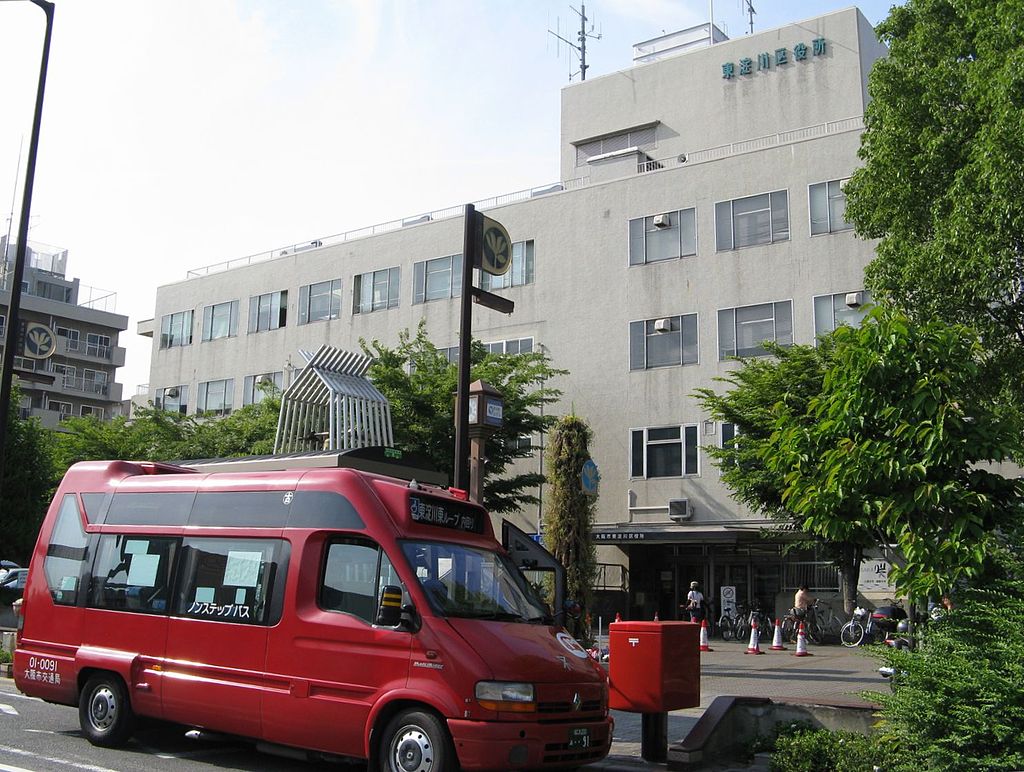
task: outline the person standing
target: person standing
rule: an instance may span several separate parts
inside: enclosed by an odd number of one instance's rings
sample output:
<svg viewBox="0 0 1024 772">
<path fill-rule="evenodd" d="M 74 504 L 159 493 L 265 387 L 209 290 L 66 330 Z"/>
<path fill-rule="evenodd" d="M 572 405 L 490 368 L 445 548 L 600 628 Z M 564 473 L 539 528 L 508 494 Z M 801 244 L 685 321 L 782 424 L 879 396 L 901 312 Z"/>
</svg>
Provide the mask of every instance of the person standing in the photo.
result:
<svg viewBox="0 0 1024 772">
<path fill-rule="evenodd" d="M 700 622 L 703 618 L 704 598 L 703 594 L 699 591 L 699 583 L 693 580 L 690 584 L 690 590 L 687 595 L 687 601 L 684 608 L 689 615 L 691 622 Z"/>
</svg>

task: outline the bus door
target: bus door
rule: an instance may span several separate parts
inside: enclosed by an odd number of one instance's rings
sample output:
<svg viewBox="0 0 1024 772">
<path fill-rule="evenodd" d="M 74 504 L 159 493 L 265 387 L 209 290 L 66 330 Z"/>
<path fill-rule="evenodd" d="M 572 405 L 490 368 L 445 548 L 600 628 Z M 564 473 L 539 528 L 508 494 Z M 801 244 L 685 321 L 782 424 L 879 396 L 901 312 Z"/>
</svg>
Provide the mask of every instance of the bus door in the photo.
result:
<svg viewBox="0 0 1024 772">
<path fill-rule="evenodd" d="M 260 693 L 267 685 L 265 668 L 268 628 L 280 619 L 288 552 L 284 540 L 222 537 L 200 537 L 183 539 L 177 616 L 170 618 L 167 639 L 163 700 L 165 719 L 252 737 L 260 737 Z"/>
<path fill-rule="evenodd" d="M 389 558 L 376 543 L 363 537 L 336 537 L 309 540 L 303 548 L 293 611 L 290 602 L 285 621 L 270 632 L 266 669 L 280 681 L 284 688 L 267 690 L 263 696 L 264 736 L 271 741 L 349 755 L 361 755 L 369 712 L 382 693 L 407 686 L 413 635 L 406 630 L 374 626 L 382 587 L 401 585 Z"/>
</svg>

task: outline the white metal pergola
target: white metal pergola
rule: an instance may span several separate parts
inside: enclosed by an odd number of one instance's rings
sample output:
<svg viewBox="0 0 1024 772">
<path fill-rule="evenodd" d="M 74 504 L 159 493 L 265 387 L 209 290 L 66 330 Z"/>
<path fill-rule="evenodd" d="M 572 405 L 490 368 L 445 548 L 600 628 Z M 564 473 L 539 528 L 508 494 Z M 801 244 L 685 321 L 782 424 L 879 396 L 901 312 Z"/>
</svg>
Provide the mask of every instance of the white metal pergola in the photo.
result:
<svg viewBox="0 0 1024 772">
<path fill-rule="evenodd" d="M 274 449 L 275 454 L 328 450 L 347 450 L 363 447 L 393 445 L 390 407 L 386 398 L 366 379 L 365 374 L 373 360 L 363 355 L 345 351 L 323 344 L 314 354 L 299 350 L 308 363 L 283 393 Z"/>
</svg>

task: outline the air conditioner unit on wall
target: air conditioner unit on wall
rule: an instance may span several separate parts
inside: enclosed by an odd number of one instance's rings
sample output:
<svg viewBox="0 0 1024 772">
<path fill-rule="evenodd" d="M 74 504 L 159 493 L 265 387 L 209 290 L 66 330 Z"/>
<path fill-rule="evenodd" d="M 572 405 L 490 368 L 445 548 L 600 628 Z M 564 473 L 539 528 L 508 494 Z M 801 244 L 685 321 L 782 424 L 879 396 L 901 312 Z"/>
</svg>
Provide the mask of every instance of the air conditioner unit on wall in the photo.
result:
<svg viewBox="0 0 1024 772">
<path fill-rule="evenodd" d="M 671 332 L 672 329 L 671 318 L 663 318 L 654 320 L 654 330 L 658 333 L 662 333 Z"/>
<path fill-rule="evenodd" d="M 680 522 L 690 520 L 692 516 L 692 510 L 690 507 L 689 499 L 685 498 L 680 498 L 676 499 L 670 499 L 668 503 L 669 517 L 673 522 Z"/>
<path fill-rule="evenodd" d="M 855 292 L 845 293 L 845 305 L 853 308 L 860 307 L 864 302 L 863 292 L 859 291 Z"/>
<path fill-rule="evenodd" d="M 653 219 L 653 225 L 658 228 L 663 228 L 671 226 L 671 220 L 669 214 L 658 214 Z"/>
</svg>

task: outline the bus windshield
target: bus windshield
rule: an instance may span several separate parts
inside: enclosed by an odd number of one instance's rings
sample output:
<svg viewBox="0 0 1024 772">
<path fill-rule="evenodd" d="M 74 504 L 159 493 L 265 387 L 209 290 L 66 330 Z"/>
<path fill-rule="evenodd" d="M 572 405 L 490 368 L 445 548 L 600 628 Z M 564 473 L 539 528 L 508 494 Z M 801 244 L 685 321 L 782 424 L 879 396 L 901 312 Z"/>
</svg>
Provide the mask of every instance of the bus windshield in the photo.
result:
<svg viewBox="0 0 1024 772">
<path fill-rule="evenodd" d="M 505 554 L 450 543 L 406 541 L 401 546 L 435 612 L 446 616 L 520 622 L 543 622 L 547 613 L 537 594 L 511 560 Z"/>
</svg>

